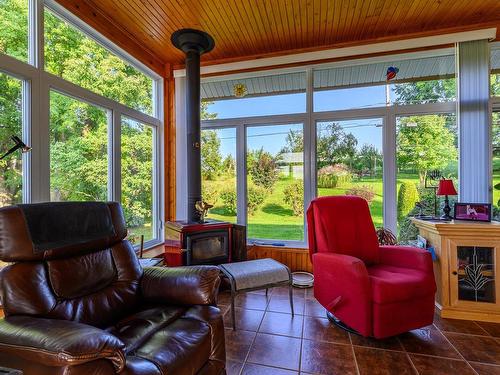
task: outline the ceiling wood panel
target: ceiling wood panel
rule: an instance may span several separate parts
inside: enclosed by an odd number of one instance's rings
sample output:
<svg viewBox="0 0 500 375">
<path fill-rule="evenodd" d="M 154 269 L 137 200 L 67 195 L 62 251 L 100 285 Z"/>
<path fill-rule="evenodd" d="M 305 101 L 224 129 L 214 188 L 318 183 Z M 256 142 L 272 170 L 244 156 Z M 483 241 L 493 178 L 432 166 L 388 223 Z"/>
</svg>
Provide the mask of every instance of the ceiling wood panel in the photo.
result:
<svg viewBox="0 0 500 375">
<path fill-rule="evenodd" d="M 202 56 L 204 62 L 226 61 L 264 55 L 331 47 L 339 45 L 379 40 L 401 39 L 405 35 L 417 36 L 421 33 L 439 33 L 439 30 L 488 26 L 500 24 L 500 0 L 296 0 L 87 0 L 56 0 L 61 4 L 124 48 L 124 38 L 130 39 L 131 54 L 145 56 L 151 65 L 157 66 L 159 60 L 163 63 L 182 64 L 183 54 L 170 44 L 170 35 L 177 29 L 188 27 L 204 30 L 211 34 L 216 42 L 216 48 L 210 53 Z"/>
</svg>

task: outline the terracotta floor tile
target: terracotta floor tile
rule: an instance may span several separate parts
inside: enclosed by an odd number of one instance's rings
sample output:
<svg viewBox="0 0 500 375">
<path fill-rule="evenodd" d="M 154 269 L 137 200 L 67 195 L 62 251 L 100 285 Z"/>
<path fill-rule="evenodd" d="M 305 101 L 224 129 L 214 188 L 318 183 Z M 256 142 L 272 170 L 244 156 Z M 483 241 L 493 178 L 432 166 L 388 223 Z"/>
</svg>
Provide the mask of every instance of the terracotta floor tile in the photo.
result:
<svg viewBox="0 0 500 375">
<path fill-rule="evenodd" d="M 410 354 L 410 358 L 415 367 L 420 375 L 452 375 L 456 374 L 463 375 L 475 375 L 474 372 L 466 362 L 462 360 L 457 360 L 419 355 Z"/>
<path fill-rule="evenodd" d="M 222 292 L 218 294 L 217 303 L 220 304 L 226 305 L 230 305 L 231 298 L 229 292 Z"/>
<path fill-rule="evenodd" d="M 434 324 L 439 330 L 444 331 L 450 332 L 470 334 L 479 335 L 487 335 L 487 333 L 473 321 L 468 320 L 454 319 L 450 319 L 442 318 L 437 314 L 435 314 L 434 319 Z"/>
<path fill-rule="evenodd" d="M 235 301 L 235 306 L 248 309 L 265 310 L 269 301 L 270 295 L 267 299 L 265 295 L 246 293 L 244 294 L 240 294 L 236 296 Z"/>
<path fill-rule="evenodd" d="M 469 362 L 479 375 L 500 375 L 500 366 L 483 364 L 481 363 Z"/>
<path fill-rule="evenodd" d="M 235 308 L 236 318 L 236 329 L 238 330 L 257 331 L 264 315 L 264 311 L 243 309 L 237 307 Z M 229 308 L 223 317 L 224 321 L 224 326 L 227 328 L 232 328 L 232 318 L 231 311 Z"/>
<path fill-rule="evenodd" d="M 476 322 L 479 326 L 488 332 L 491 336 L 498 337 L 500 338 L 500 323 L 486 322 Z"/>
<path fill-rule="evenodd" d="M 255 341 L 250 351 L 248 362 L 275 367 L 278 367 L 293 370 L 299 370 L 299 361 L 301 340 L 296 338 L 258 333 Z"/>
<path fill-rule="evenodd" d="M 449 343 L 440 331 L 434 328 L 424 328 L 411 331 L 398 336 L 399 339 L 404 348 L 407 352 L 453 358 L 461 358 L 457 352 Z"/>
<path fill-rule="evenodd" d="M 491 337 L 466 335 L 446 332 L 445 335 L 459 351 L 463 355 L 466 360 L 491 364 L 496 364 L 500 365 L 500 343 L 495 339 Z"/>
<path fill-rule="evenodd" d="M 273 296 L 279 296 L 288 297 L 289 295 L 289 288 L 287 287 L 277 287 L 272 289 L 271 289 L 273 293 Z M 293 287 L 292 290 L 293 296 L 297 298 L 305 298 L 305 290 L 300 288 L 297 288 Z"/>
<path fill-rule="evenodd" d="M 279 313 L 267 311 L 265 314 L 259 330 L 259 332 L 271 334 L 275 334 L 295 337 L 300 338 L 302 337 L 303 317 L 304 316 L 296 314 L 292 316 L 291 314 Z"/>
<path fill-rule="evenodd" d="M 392 337 L 385 339 L 380 339 L 382 340 L 371 338 L 366 338 L 360 335 L 354 334 L 350 334 L 352 344 L 356 346 L 369 347 L 374 348 L 403 351 L 404 350 L 400 342 L 397 337 Z"/>
<path fill-rule="evenodd" d="M 361 347 L 355 347 L 354 349 L 360 375 L 417 375 L 405 352 L 397 352 Z"/>
<path fill-rule="evenodd" d="M 271 367 L 248 363 L 246 363 L 243 369 L 242 375 L 298 375 L 298 372 L 294 371 Z"/>
<path fill-rule="evenodd" d="M 337 342 L 338 343 L 350 344 L 349 335 L 347 332 L 337 327 L 326 318 L 304 316 L 304 338 L 317 341 Z"/>
<path fill-rule="evenodd" d="M 305 304 L 305 308 L 304 315 L 322 317 L 322 318 L 326 317 L 326 309 L 315 299 L 306 299 Z"/>
<path fill-rule="evenodd" d="M 241 370 L 243 366 L 243 363 L 237 362 L 230 360 L 226 360 L 226 374 L 229 375 L 239 375 Z"/>
<path fill-rule="evenodd" d="M 331 343 L 307 340 L 303 340 L 302 348 L 301 367 L 301 372 L 305 372 L 317 374 L 332 375 L 353 375 L 357 373 L 351 345 L 335 344 Z"/>
<path fill-rule="evenodd" d="M 268 311 L 287 313 L 291 313 L 290 302 L 288 296 L 272 295 L 271 299 L 267 308 Z M 303 315 L 304 309 L 304 304 L 305 298 L 295 298 L 295 296 L 293 300 L 294 304 L 294 313 L 299 315 Z"/>
<path fill-rule="evenodd" d="M 225 329 L 226 349 L 226 359 L 231 361 L 243 363 L 245 360 L 255 336 L 254 332 L 245 331 L 241 330 L 234 331 L 231 329 Z"/>
</svg>

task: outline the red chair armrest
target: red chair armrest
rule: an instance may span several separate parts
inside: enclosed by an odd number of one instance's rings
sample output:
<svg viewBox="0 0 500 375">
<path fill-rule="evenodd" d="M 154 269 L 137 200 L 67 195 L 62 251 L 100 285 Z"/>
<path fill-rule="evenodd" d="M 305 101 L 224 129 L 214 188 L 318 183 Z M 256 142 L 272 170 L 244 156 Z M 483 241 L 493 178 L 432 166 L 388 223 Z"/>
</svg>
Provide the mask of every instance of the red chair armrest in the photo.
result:
<svg viewBox="0 0 500 375">
<path fill-rule="evenodd" d="M 417 247 L 401 246 L 380 246 L 380 260 L 382 264 L 394 266 L 419 270 L 426 272 L 433 272 L 432 257 L 429 251 Z"/>
</svg>

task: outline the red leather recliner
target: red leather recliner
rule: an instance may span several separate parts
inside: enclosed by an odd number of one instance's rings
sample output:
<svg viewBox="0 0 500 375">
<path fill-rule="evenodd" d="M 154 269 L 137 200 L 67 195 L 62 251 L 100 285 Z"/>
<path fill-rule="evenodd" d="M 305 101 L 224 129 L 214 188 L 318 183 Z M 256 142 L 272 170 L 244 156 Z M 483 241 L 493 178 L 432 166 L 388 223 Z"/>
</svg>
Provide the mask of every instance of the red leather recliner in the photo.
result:
<svg viewBox="0 0 500 375">
<path fill-rule="evenodd" d="M 312 201 L 307 211 L 309 249 L 314 271 L 315 281 L 314 295 L 319 302 L 341 322 L 365 336 L 384 338 L 432 324 L 434 311 L 434 296 L 436 291 L 431 254 L 423 249 L 401 246 L 383 246 L 379 245 L 367 202 L 361 198 L 353 196 L 330 196 L 318 198 Z"/>
</svg>

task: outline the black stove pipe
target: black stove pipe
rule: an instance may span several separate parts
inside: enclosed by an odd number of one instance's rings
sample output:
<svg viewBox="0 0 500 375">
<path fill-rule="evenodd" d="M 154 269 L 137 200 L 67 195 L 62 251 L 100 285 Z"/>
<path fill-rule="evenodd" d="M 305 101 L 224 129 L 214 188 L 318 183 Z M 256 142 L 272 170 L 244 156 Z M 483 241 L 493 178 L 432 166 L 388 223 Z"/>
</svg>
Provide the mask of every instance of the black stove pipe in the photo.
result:
<svg viewBox="0 0 500 375">
<path fill-rule="evenodd" d="M 175 47 L 183 51 L 186 55 L 185 65 L 186 73 L 186 123 L 187 145 L 187 184 L 188 206 L 188 216 L 187 218 L 189 222 L 199 222 L 201 219 L 200 214 L 195 207 L 195 203 L 202 200 L 201 187 L 201 160 L 200 143 L 201 129 L 200 108 L 201 104 L 200 89 L 200 58 L 201 54 L 211 51 L 215 45 L 213 38 L 206 33 L 198 30 L 188 29 L 182 29 L 172 33 L 171 40 Z"/>
</svg>

